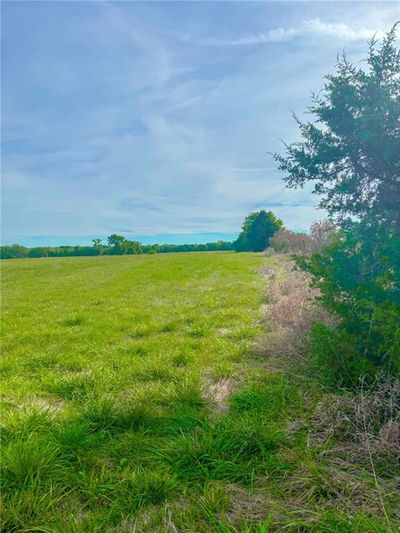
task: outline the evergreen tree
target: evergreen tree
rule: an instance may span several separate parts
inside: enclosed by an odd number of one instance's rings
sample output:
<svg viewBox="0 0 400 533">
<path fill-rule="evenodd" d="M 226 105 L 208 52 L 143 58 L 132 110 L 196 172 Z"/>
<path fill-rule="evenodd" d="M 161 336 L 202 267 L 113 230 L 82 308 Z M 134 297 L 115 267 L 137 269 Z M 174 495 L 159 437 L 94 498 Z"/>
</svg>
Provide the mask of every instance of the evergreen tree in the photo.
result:
<svg viewBox="0 0 400 533">
<path fill-rule="evenodd" d="M 326 76 L 324 88 L 321 94 L 313 96 L 312 103 L 308 110 L 315 117 L 315 121 L 303 122 L 297 119 L 302 139 L 298 142 L 286 146 L 286 155 L 274 154 L 281 168 L 286 174 L 285 181 L 289 187 L 298 187 L 310 182 L 314 183 L 314 192 L 321 196 L 320 205 L 341 223 L 356 218 L 362 219 L 373 213 L 375 221 L 394 228 L 400 233 L 400 51 L 396 46 L 396 25 L 383 40 L 381 47 L 377 48 L 375 40 L 371 41 L 366 61 L 367 69 L 355 66 L 344 56 L 338 59 L 335 74 Z"/>
</svg>

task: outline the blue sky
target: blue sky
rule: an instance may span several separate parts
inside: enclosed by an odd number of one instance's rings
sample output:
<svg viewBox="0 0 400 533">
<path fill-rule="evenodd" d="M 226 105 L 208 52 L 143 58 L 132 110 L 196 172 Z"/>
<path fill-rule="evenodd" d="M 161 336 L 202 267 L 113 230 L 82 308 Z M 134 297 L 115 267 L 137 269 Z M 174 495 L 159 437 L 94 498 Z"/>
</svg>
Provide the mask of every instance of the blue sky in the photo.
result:
<svg viewBox="0 0 400 533">
<path fill-rule="evenodd" d="M 286 190 L 269 152 L 283 149 L 280 140 L 295 141 L 298 134 L 290 110 L 301 115 L 309 103 L 310 91 L 321 90 L 323 76 L 333 70 L 336 55 L 344 49 L 355 63 L 365 56 L 367 38 L 384 33 L 400 16 L 398 2 L 46 2 L 2 2 L 2 238 L 5 243 L 18 242 L 29 245 L 82 243 L 114 233 L 151 241 L 188 242 L 235 237 L 247 212 L 260 208 L 273 209 L 292 229 L 306 229 L 312 221 L 325 215 L 314 208 L 318 200 L 307 190 Z"/>
</svg>

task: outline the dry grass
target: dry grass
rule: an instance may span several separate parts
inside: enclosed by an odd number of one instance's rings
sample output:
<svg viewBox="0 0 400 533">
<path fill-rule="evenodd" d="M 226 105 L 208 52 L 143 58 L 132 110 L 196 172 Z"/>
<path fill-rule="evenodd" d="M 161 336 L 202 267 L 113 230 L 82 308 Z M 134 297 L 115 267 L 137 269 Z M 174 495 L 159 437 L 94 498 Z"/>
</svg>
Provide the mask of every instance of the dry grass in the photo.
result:
<svg viewBox="0 0 400 533">
<path fill-rule="evenodd" d="M 202 395 L 204 398 L 211 406 L 215 412 L 219 413 L 227 411 L 229 406 L 229 398 L 234 390 L 235 384 L 232 379 L 223 378 L 215 382 L 208 377 L 203 380 L 201 390 L 202 388 Z"/>
<path fill-rule="evenodd" d="M 261 273 L 269 282 L 266 293 L 265 319 L 269 327 L 269 331 L 262 341 L 257 351 L 282 358 L 286 357 L 299 361 L 306 356 L 308 348 L 308 335 L 313 322 L 332 323 L 332 317 L 321 306 L 316 299 L 319 290 L 309 287 L 309 277 L 306 273 L 294 270 L 291 262 L 281 263 L 279 271 L 268 266 L 264 267 Z"/>
<path fill-rule="evenodd" d="M 267 497 L 264 493 L 258 490 L 249 490 L 237 484 L 232 484 L 226 488 L 229 499 L 229 506 L 226 513 L 228 523 L 238 526 L 245 520 L 253 524 L 254 524 L 264 521 L 271 507 L 271 499 Z"/>
<path fill-rule="evenodd" d="M 373 514 L 377 514 L 380 510 L 379 505 L 376 505 L 376 499 L 371 492 L 371 488 L 358 480 L 356 482 L 353 476 L 340 469 L 330 468 L 322 469 L 318 472 L 310 470 L 307 466 L 303 466 L 296 474 L 290 478 L 286 484 L 288 506 L 298 514 L 303 509 L 307 507 L 307 502 L 313 502 L 317 505 L 328 505 L 334 508 L 336 507 L 345 508 L 349 513 L 353 513 L 359 509 L 367 509 Z"/>
<path fill-rule="evenodd" d="M 341 396 L 335 395 L 327 395 L 322 402 L 318 405 L 313 423 L 312 440 L 320 445 L 332 440 L 337 443 L 337 448 L 354 460 L 368 460 L 371 452 L 376 458 L 384 458 L 394 462 L 400 464 L 400 381 L 393 378 L 380 377 L 367 391 L 361 386 L 356 394 L 345 393 Z"/>
<path fill-rule="evenodd" d="M 359 513 L 366 519 L 379 516 L 391 532 L 391 521 L 400 514 L 400 510 L 392 506 L 391 517 L 387 511 L 387 503 L 393 500 L 396 489 L 394 472 L 400 464 L 400 381 L 382 377 L 366 390 L 362 383 L 356 393 L 345 392 L 324 395 L 311 418 L 311 422 L 303 423 L 303 427 L 309 435 L 307 446 L 317 454 L 310 463 L 305 462 L 297 471 L 287 477 L 282 486 L 287 503 L 286 511 L 308 523 L 312 523 L 312 501 L 317 507 L 322 505 L 334 511 L 339 508 L 353 516 Z M 289 262 L 281 264 L 274 262 L 278 267 L 263 270 L 262 274 L 268 281 L 264 315 L 270 329 L 258 345 L 258 353 L 269 356 L 269 368 L 274 361 L 277 370 L 299 374 L 303 379 L 305 375 L 301 369 L 307 360 L 309 348 L 309 332 L 314 322 L 334 325 L 335 321 L 318 302 L 318 290 L 309 286 L 309 278 L 306 273 L 295 271 Z M 274 523 L 279 523 L 279 518 L 274 516 Z"/>
</svg>

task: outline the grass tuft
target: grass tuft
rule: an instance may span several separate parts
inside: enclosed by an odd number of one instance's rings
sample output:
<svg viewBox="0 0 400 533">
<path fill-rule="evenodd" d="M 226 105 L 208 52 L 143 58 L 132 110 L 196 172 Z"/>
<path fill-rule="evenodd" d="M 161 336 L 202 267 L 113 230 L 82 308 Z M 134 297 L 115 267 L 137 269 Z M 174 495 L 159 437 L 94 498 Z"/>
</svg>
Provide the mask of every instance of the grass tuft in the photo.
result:
<svg viewBox="0 0 400 533">
<path fill-rule="evenodd" d="M 60 448 L 50 441 L 42 441 L 35 438 L 17 441 L 10 444 L 2 449 L 2 481 L 6 485 L 20 488 L 27 484 L 34 484 L 50 478 L 54 479 L 59 478 L 60 474 L 67 467 L 61 457 Z"/>
<path fill-rule="evenodd" d="M 84 316 L 80 315 L 79 316 L 71 317 L 65 319 L 60 322 L 61 325 L 65 327 L 77 327 L 82 325 L 85 323 L 86 319 Z"/>
</svg>

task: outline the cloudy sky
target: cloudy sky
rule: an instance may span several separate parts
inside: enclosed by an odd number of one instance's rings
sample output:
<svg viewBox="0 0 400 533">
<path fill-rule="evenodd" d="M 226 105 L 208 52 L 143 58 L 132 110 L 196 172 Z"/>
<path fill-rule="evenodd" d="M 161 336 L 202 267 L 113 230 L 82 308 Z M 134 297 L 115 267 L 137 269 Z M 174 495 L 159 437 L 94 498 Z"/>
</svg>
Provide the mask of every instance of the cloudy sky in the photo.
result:
<svg viewBox="0 0 400 533">
<path fill-rule="evenodd" d="M 314 207 L 318 201 L 309 191 L 286 191 L 269 152 L 282 149 L 281 140 L 295 141 L 298 133 L 290 111 L 301 114 L 309 102 L 310 92 L 321 89 L 323 76 L 333 70 L 336 55 L 344 49 L 355 63 L 365 57 L 366 41 L 375 33 L 382 35 L 400 16 L 398 2 L 60 2 L 2 2 L 2 122 L 3 155 L 2 160 L 2 234 L 4 243 L 43 244 L 87 243 L 94 237 L 117 233 L 150 241 L 188 242 L 235 236 L 247 212 L 261 207 L 275 211 L 291 229 L 304 229 L 315 219 L 324 215 Z"/>
</svg>

